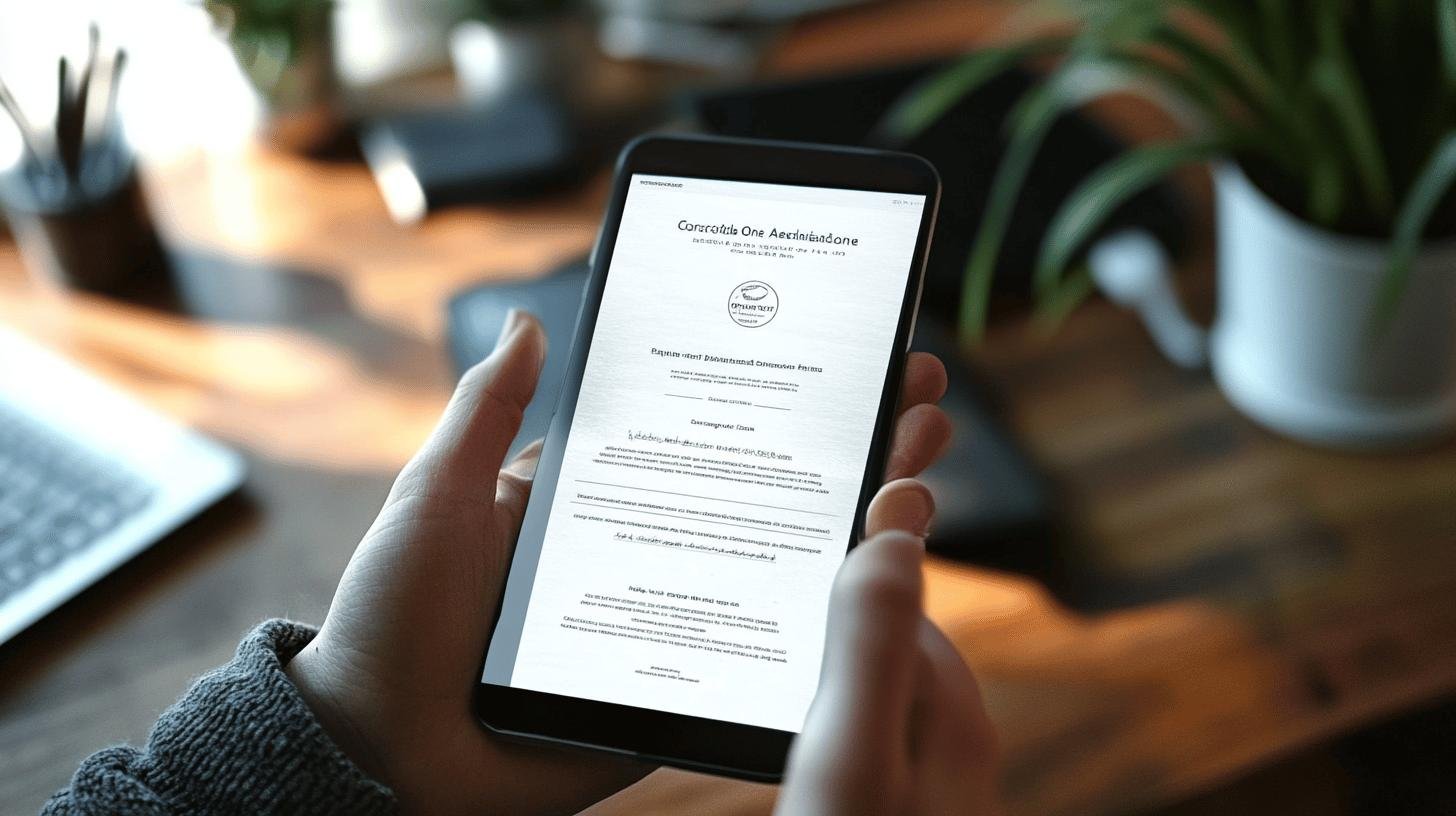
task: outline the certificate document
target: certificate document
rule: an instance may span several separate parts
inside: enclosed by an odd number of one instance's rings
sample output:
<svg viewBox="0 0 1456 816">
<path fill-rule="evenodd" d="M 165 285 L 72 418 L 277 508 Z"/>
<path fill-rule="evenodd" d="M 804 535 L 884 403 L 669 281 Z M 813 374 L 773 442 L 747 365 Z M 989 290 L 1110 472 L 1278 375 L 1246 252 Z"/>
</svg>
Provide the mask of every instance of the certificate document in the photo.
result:
<svg viewBox="0 0 1456 816">
<path fill-rule="evenodd" d="M 794 732 L 800 730 L 818 682 L 830 586 L 845 556 L 891 354 L 903 296 L 925 204 L 925 196 L 637 174 L 632 176 L 550 510 L 527 518 L 545 531 L 523 539 L 484 670 L 484 682 Z"/>
</svg>

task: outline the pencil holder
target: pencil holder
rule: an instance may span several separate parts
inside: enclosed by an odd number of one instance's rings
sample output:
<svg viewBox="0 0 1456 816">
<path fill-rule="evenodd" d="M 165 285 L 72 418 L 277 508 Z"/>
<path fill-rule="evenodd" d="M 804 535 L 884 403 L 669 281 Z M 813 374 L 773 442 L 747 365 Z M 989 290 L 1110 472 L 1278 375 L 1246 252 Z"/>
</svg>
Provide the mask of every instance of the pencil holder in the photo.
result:
<svg viewBox="0 0 1456 816">
<path fill-rule="evenodd" d="M 132 156 L 114 148 L 106 150 L 97 149 L 83 159 L 84 174 L 78 179 L 68 177 L 58 162 L 27 160 L 0 176 L 0 197 L 25 262 L 33 274 L 50 283 L 86 290 L 109 293 L 150 288 L 168 278 L 166 257 L 154 226 Z"/>
</svg>

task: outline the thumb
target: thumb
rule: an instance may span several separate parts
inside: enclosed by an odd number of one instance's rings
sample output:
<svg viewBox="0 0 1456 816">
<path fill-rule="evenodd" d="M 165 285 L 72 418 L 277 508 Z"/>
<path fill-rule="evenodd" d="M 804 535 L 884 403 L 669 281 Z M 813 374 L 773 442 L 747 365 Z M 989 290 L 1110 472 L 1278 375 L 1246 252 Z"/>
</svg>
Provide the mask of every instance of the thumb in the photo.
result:
<svg viewBox="0 0 1456 816">
<path fill-rule="evenodd" d="M 831 597 L 823 672 L 811 719 L 824 716 L 834 721 L 838 739 L 848 745 L 877 746 L 893 751 L 906 744 L 909 714 L 915 694 L 918 653 L 917 634 L 923 616 L 921 567 L 924 551 L 921 540 L 904 532 L 892 531 L 873 536 L 851 552 L 837 575 Z"/>
<path fill-rule="evenodd" d="M 866 813 L 904 812 L 898 797 L 910 776 L 910 720 L 920 673 L 918 635 L 921 618 L 923 544 L 905 532 L 884 532 L 865 541 L 849 555 L 836 577 L 831 597 L 828 632 L 820 684 L 803 729 L 793 744 L 776 810 L 780 814 L 857 812 Z"/>
<path fill-rule="evenodd" d="M 391 503 L 405 493 L 427 492 L 431 497 L 460 498 L 489 507 L 495 500 L 494 486 L 510 444 L 518 432 L 525 409 L 533 397 L 545 355 L 546 341 L 538 321 L 528 313 L 513 309 L 508 315 L 494 352 L 466 372 L 462 377 L 436 429 L 407 466 L 390 495 Z"/>
</svg>

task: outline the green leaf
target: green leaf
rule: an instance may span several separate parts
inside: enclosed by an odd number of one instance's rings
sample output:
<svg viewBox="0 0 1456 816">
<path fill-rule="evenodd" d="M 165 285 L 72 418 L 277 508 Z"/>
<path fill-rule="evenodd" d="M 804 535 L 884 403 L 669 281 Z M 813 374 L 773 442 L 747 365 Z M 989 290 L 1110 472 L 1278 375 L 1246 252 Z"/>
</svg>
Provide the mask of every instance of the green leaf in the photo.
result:
<svg viewBox="0 0 1456 816">
<path fill-rule="evenodd" d="M 1208 19 L 1204 21 L 1193 21 L 1193 25 L 1178 25 L 1179 30 L 1206 35 L 1212 42 L 1209 52 L 1222 69 L 1257 93 L 1258 103 L 1250 106 L 1256 113 L 1263 110 L 1260 106 L 1275 97 L 1274 91 L 1275 83 L 1270 73 L 1271 69 L 1265 53 L 1265 27 L 1251 0 L 1181 0 L 1188 6 Z M 1190 37 L 1190 41 L 1196 44 L 1197 40 Z"/>
<path fill-rule="evenodd" d="M 1102 40 L 1103 29 L 1078 39 L 1069 56 L 1051 77 L 1028 93 L 1011 113 L 1009 143 L 992 183 L 985 210 L 966 263 L 959 315 L 959 327 L 969 341 L 979 340 L 984 330 L 991 284 L 996 265 L 1015 206 L 1038 152 L 1052 126 L 1063 111 L 1109 93 L 1136 89 L 1136 81 L 1149 79 L 1135 72 L 1119 71 L 1115 60 L 1109 61 L 1108 54 L 1133 44 L 1125 41 L 1111 42 Z M 1118 75 L 1110 78 L 1105 70 L 1089 83 L 1087 72 L 1111 67 Z M 1153 25 L 1136 29 L 1144 34 L 1164 27 Z M 1117 29 L 1120 38 L 1126 29 Z"/>
<path fill-rule="evenodd" d="M 1129 49 L 1119 49 L 1101 56 L 1101 61 L 1124 70 L 1131 75 L 1141 76 L 1163 88 L 1180 104 L 1185 105 L 1195 111 L 1201 120 L 1200 125 L 1206 127 L 1218 127 L 1223 125 L 1227 118 L 1223 112 L 1218 95 L 1209 84 L 1185 72 L 1187 66 L 1172 66 L 1149 54 Z"/>
<path fill-rule="evenodd" d="M 1091 295 L 1095 287 L 1089 268 L 1084 264 L 1075 269 L 1055 286 L 1050 294 L 1038 299 L 1034 319 L 1037 327 L 1042 334 L 1049 335 L 1058 328 L 1070 313 Z"/>
<path fill-rule="evenodd" d="M 1184 63 L 1197 82 L 1221 90 L 1250 112 L 1255 120 L 1252 127 L 1269 129 L 1269 133 L 1257 143 L 1271 160 L 1293 173 L 1301 165 L 1300 146 L 1309 140 L 1300 125 L 1278 101 L 1273 81 L 1264 74 L 1253 59 L 1243 59 L 1217 52 L 1177 28 L 1169 26 L 1157 29 L 1151 34 L 1151 42 L 1170 51 Z"/>
<path fill-rule="evenodd" d="M 1388 268 L 1379 293 L 1374 323 L 1376 329 L 1383 328 L 1394 315 L 1407 284 L 1426 229 L 1435 211 L 1456 182 L 1456 132 L 1448 132 L 1421 172 L 1397 215 Z"/>
<path fill-rule="evenodd" d="M 1016 45 L 972 52 L 951 66 L 918 83 L 899 98 L 875 128 L 875 132 L 894 141 L 901 142 L 915 137 L 937 121 L 956 104 L 1020 63 L 1032 58 L 1064 50 L 1072 41 L 1069 36 L 1041 38 Z"/>
<path fill-rule="evenodd" d="M 1167 17 L 1169 6 L 1167 0 L 1110 0 L 1100 3 L 1095 0 L 1076 0 L 1083 8 L 1082 13 L 1085 21 L 1082 42 L 1090 46 L 1108 46 L 1145 39 L 1151 29 L 1163 23 Z"/>
<path fill-rule="evenodd" d="M 1286 0 L 1258 0 L 1257 6 L 1263 23 L 1262 28 L 1264 35 L 1263 46 L 1276 80 L 1282 86 L 1286 88 L 1292 87 L 1298 80 L 1297 62 L 1288 12 L 1288 8 L 1291 4 Z"/>
<path fill-rule="evenodd" d="M 1187 6 L 1200 13 L 1225 34 L 1229 40 L 1231 49 L 1250 55 L 1257 53 L 1260 32 L 1260 28 L 1252 13 L 1248 0 L 1184 0 Z"/>
<path fill-rule="evenodd" d="M 1310 154 L 1308 161 L 1308 185 L 1306 206 L 1311 220 L 1322 227 L 1333 228 L 1344 208 L 1344 175 L 1339 159 L 1323 146 L 1317 146 Z"/>
<path fill-rule="evenodd" d="M 1229 151 L 1231 145 L 1223 139 L 1197 139 L 1157 144 L 1135 148 L 1100 168 L 1072 193 L 1048 227 L 1034 277 L 1035 289 L 1039 298 L 1049 297 L 1055 291 L 1064 271 L 1074 256 L 1117 209 L 1131 198 L 1185 164 L 1205 161 Z"/>
<path fill-rule="evenodd" d="M 1120 82 L 1086 86 L 1081 70 L 1105 65 L 1103 55 L 1090 49 L 1070 58 L 1045 83 L 1029 92 L 1011 113 L 1009 143 L 992 183 L 985 210 L 965 267 L 959 321 L 962 332 L 968 340 L 977 341 L 983 333 L 991 283 L 1001 248 L 1021 190 L 1047 134 L 1064 110 L 1105 94 L 1128 89 L 1124 76 Z"/>
<path fill-rule="evenodd" d="M 1377 215 L 1388 216 L 1392 206 L 1391 186 L 1385 158 L 1373 120 L 1364 87 L 1354 68 L 1342 34 L 1341 6 L 1336 3 L 1321 4 L 1316 24 L 1319 53 L 1311 67 L 1313 86 L 1329 105 L 1354 160 L 1355 169 Z"/>
<path fill-rule="evenodd" d="M 1446 79 L 1449 84 L 1456 85 L 1456 0 L 1437 0 L 1437 29 L 1441 47 Z"/>
<path fill-rule="evenodd" d="M 1266 79 L 1262 85 L 1255 83 L 1260 75 L 1254 74 L 1252 79 L 1239 71 L 1225 55 L 1213 51 L 1207 46 L 1178 28 L 1167 26 L 1154 30 L 1150 36 L 1150 42 L 1166 48 L 1184 62 L 1192 73 L 1210 87 L 1221 88 L 1230 93 L 1252 111 L 1263 112 L 1270 92 Z"/>
<path fill-rule="evenodd" d="M 959 326 L 966 339 L 977 342 L 983 334 L 989 300 L 990 286 L 1005 235 L 1021 189 L 1044 139 L 1066 104 L 1063 86 L 1068 68 L 1064 67 L 1044 84 L 1034 89 L 1020 101 L 1010 116 L 1012 127 L 1008 145 L 991 186 L 985 210 L 966 263 L 959 314 Z"/>
<path fill-rule="evenodd" d="M 1218 92 L 1219 88 L 1206 81 L 1187 64 L 1170 64 L 1164 59 L 1146 52 L 1124 49 L 1102 55 L 1099 61 L 1121 70 L 1130 78 L 1142 78 L 1167 98 L 1152 97 L 1154 101 L 1178 119 L 1187 120 L 1187 116 L 1179 117 L 1179 113 L 1185 111 L 1192 116 L 1192 120 L 1183 122 L 1192 132 L 1220 137 L 1258 151 L 1277 161 L 1285 145 L 1262 127 L 1252 127 L 1241 118 L 1231 114 Z"/>
</svg>

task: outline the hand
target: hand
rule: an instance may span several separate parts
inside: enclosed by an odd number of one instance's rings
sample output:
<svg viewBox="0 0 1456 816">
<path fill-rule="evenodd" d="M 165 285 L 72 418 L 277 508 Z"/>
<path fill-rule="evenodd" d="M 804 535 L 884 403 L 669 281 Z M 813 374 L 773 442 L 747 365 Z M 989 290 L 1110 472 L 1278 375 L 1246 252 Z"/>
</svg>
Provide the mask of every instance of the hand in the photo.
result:
<svg viewBox="0 0 1456 816">
<path fill-rule="evenodd" d="M 822 678 L 804 728 L 792 750 L 776 811 L 786 815 L 930 816 L 934 814 L 982 815 L 1000 813 L 996 795 L 996 740 L 973 675 L 940 630 L 925 617 L 922 608 L 922 539 L 902 531 L 915 530 L 913 508 L 900 508 L 866 530 L 872 535 L 849 555 L 834 582 Z"/>
<path fill-rule="evenodd" d="M 501 469 L 504 457 L 534 391 L 546 344 L 536 320 L 513 312 L 492 355 L 465 374 L 437 429 L 400 475 L 377 518 L 346 568 L 320 633 L 288 666 L 288 673 L 326 729 L 358 765 L 394 790 L 405 809 L 430 812 L 571 813 L 630 784 L 652 769 L 620 758 L 500 741 L 482 728 L 472 714 L 472 691 L 531 486 L 539 445 L 534 445 Z M 909 358 L 887 478 L 901 480 L 885 486 L 873 509 L 923 505 L 928 520 L 929 492 L 909 479 L 933 461 L 949 440 L 949 420 L 933 404 L 945 391 L 945 370 L 934 357 L 917 353 Z"/>
</svg>

